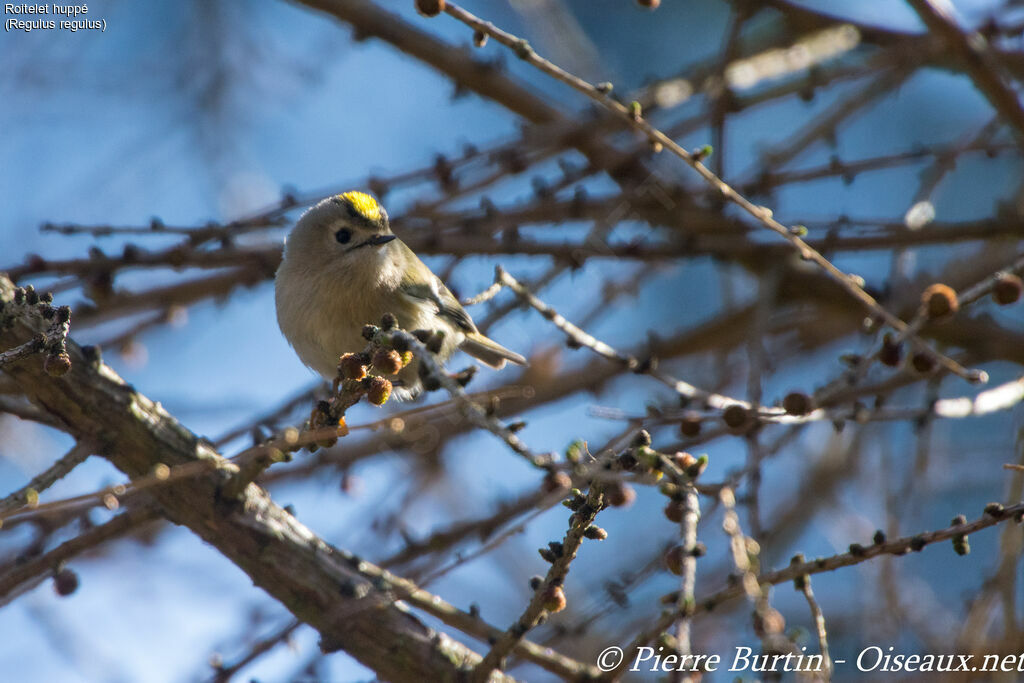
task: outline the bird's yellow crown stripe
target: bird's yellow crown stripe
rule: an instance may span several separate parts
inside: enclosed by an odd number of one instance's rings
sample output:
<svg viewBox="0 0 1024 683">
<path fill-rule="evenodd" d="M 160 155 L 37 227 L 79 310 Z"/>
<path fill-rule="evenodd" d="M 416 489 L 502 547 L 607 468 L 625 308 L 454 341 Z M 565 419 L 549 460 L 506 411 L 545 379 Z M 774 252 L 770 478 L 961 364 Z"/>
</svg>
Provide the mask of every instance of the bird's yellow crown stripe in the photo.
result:
<svg viewBox="0 0 1024 683">
<path fill-rule="evenodd" d="M 337 196 L 350 203 L 353 208 L 360 214 L 371 221 L 376 221 L 380 220 L 382 210 L 378 202 L 371 195 L 358 191 L 349 191 Z"/>
</svg>

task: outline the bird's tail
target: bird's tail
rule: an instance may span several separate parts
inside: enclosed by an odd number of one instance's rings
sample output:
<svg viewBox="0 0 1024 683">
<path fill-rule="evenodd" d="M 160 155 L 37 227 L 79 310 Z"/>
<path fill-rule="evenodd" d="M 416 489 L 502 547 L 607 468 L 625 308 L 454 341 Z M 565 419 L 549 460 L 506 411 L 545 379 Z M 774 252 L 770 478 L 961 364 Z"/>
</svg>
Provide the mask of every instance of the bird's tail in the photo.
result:
<svg viewBox="0 0 1024 683">
<path fill-rule="evenodd" d="M 526 359 L 521 355 L 509 350 L 485 336 L 477 332 L 471 332 L 466 334 L 464 339 L 459 348 L 477 359 L 496 369 L 501 369 L 507 361 L 523 366 L 527 365 Z"/>
</svg>

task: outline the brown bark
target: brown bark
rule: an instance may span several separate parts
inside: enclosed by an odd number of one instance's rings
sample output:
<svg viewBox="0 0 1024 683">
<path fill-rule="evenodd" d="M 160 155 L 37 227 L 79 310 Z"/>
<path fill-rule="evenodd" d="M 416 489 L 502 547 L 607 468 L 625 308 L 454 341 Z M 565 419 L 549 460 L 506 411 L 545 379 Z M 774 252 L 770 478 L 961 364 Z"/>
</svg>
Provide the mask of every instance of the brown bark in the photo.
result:
<svg viewBox="0 0 1024 683">
<path fill-rule="evenodd" d="M 149 474 L 160 462 L 172 467 L 197 460 L 209 461 L 214 469 L 208 474 L 150 489 L 152 496 L 168 520 L 189 528 L 244 571 L 254 582 L 321 634 L 321 647 L 326 650 L 343 649 L 386 681 L 453 681 L 481 657 L 461 643 L 431 629 L 395 604 L 395 597 L 375 586 L 359 568 L 361 560 L 324 542 L 292 516 L 276 505 L 262 488 L 250 483 L 238 500 L 224 500 L 219 490 L 238 468 L 220 456 L 211 445 L 188 430 L 160 406 L 139 393 L 103 363 L 90 362 L 76 344 L 68 340 L 72 370 L 59 379 L 46 374 L 40 354 L 7 365 L 5 371 L 34 403 L 61 422 L 62 428 L 77 439 L 96 444 L 96 452 L 132 478 Z M 14 288 L 7 278 L 0 276 L 0 348 L 11 348 L 23 343 L 48 327 L 37 307 L 11 304 Z M 491 680 L 509 680 L 498 672 Z"/>
</svg>

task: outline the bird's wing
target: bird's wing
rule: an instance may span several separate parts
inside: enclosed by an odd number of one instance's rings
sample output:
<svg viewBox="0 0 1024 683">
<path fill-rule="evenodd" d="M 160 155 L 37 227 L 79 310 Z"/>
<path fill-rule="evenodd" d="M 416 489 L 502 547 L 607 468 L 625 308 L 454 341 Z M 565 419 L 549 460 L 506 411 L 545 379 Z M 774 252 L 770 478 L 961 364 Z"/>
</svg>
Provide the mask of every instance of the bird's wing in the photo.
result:
<svg viewBox="0 0 1024 683">
<path fill-rule="evenodd" d="M 507 360 L 520 365 L 526 365 L 527 361 L 523 356 L 507 349 L 496 342 L 479 333 L 472 320 L 452 293 L 415 255 L 403 244 L 406 251 L 406 259 L 407 267 L 400 285 L 400 291 L 408 297 L 417 301 L 428 301 L 434 304 L 439 315 L 465 334 L 460 346 L 463 351 L 497 369 L 502 368 Z"/>
<path fill-rule="evenodd" d="M 439 278 L 435 275 L 409 249 L 409 254 L 412 258 L 408 260 L 410 267 L 406 269 L 400 289 L 405 295 L 414 299 L 431 302 L 436 306 L 438 315 L 444 317 L 456 327 L 465 332 L 477 332 L 476 328 L 472 320 L 455 297 Z"/>
</svg>

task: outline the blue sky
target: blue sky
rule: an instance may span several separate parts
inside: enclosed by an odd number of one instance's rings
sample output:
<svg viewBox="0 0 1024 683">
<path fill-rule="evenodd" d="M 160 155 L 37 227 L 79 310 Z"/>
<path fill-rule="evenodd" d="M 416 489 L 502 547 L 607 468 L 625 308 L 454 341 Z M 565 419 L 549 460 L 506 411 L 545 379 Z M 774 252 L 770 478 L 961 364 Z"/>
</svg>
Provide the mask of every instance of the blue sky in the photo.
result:
<svg viewBox="0 0 1024 683">
<path fill-rule="evenodd" d="M 496 141 L 517 132 L 517 122 L 500 107 L 472 96 L 453 100 L 451 83 L 378 41 L 353 43 L 349 29 L 287 3 L 111 2 L 89 4 L 89 16 L 107 19 L 107 33 L 13 32 L 0 37 L 0 101 L 0 169 L 0 268 L 35 252 L 51 257 L 83 255 L 93 239 L 38 232 L 43 221 L 145 225 L 155 216 L 172 225 L 228 219 L 276 201 L 285 188 L 336 187 L 428 164 L 437 152 L 457 153 L 463 143 Z M 229 658 L 242 650 L 233 638 L 257 611 L 269 615 L 263 633 L 285 620 L 284 611 L 251 586 L 240 571 L 184 530 L 172 529 L 154 546 L 119 544 L 105 562 L 76 562 L 83 588 L 68 599 L 57 598 L 46 584 L 0 612 L 0 670 L 23 670 L 27 661 L 38 680 L 190 681 L 217 643 Z M 228 305 L 205 303 L 190 310 L 184 326 L 159 328 L 141 338 L 145 363 L 108 351 L 104 358 L 141 391 L 164 405 L 194 432 L 214 437 L 313 381 L 277 331 L 270 282 L 236 295 Z M 629 2 L 567 2 L 601 56 L 602 75 L 626 93 L 653 75 L 666 75 L 716 48 L 725 2 L 666 3 L 658 13 L 642 13 Z M 925 71 L 841 132 L 836 151 L 844 160 L 955 139 L 989 120 L 988 106 L 963 77 Z M 514 495 L 536 485 L 537 475 L 484 433 L 458 437 L 444 453 L 450 478 L 417 504 L 413 533 L 427 533 L 439 520 L 485 513 L 495 498 Z M 410 461 L 387 456 L 356 470 L 361 494 L 342 496 L 336 478 L 281 486 L 274 499 L 295 505 L 299 518 L 331 542 L 372 556 L 380 541 L 358 521 L 387 509 L 388 492 L 411 477 Z M 671 330 L 711 316 L 721 304 L 719 278 L 732 276 L 739 296 L 751 294 L 751 282 L 738 272 L 723 276 L 709 260 L 700 259 L 653 274 L 635 306 L 601 320 L 593 331 L 613 344 L 636 343 L 635 330 L 655 320 Z M 911 173 L 863 175 L 849 188 L 834 179 L 783 191 L 773 200 L 777 217 L 792 222 L 838 213 L 901 217 L 918 180 Z M 570 398 L 530 416 L 522 437 L 538 451 L 561 450 L 576 437 L 599 443 L 621 427 L 588 414 L 590 405 L 620 407 L 636 413 L 658 387 L 633 383 L 624 390 Z M 430 588 L 462 607 L 478 600 L 493 623 L 508 623 L 526 595 L 527 584 L 493 585 L 541 569 L 511 551 L 459 570 Z M 740 115 L 730 129 L 729 168 L 740 170 L 835 99 L 825 95 L 809 105 L 789 101 Z M 66 441 L 31 425 L 2 421 L 0 431 L 0 485 L 11 490 L 68 446 Z M 936 208 L 944 221 L 991 214 L 994 201 L 1014 188 L 1016 165 L 994 174 L 990 161 L 985 174 L 966 163 L 947 180 L 959 193 L 940 195 Z M 815 524 L 798 545 L 809 556 L 834 552 L 880 524 L 879 500 L 858 502 L 862 489 L 844 492 L 842 522 Z M 599 261 L 557 281 L 543 296 L 571 318 L 590 309 L 614 263 Z M 942 464 L 964 454 L 997 459 L 1005 454 L 986 450 L 986 435 L 1011 429 L 1010 415 L 990 421 L 984 433 L 940 425 L 936 459 Z M 518 311 L 492 330 L 492 337 L 524 353 L 561 340 L 537 316 Z M 540 271 L 542 264 L 524 257 L 475 258 L 457 268 L 452 282 L 467 296 L 488 286 L 496 261 L 518 276 Z M 806 3 L 913 31 L 919 24 L 902 3 L 822 1 Z M 600 569 L 627 565 L 613 544 L 588 546 L 569 585 L 570 598 L 584 599 Z M 783 490 L 807 453 L 836 445 L 829 428 L 814 429 L 767 474 L 765 490 Z M 96 458 L 50 491 L 51 500 L 122 480 L 112 468 Z M 315 636 L 304 629 L 294 650 L 279 648 L 252 673 L 271 681 L 315 653 Z M 773 399 L 797 385 L 811 386 L 835 370 L 835 347 L 765 391 Z M 659 514 L 659 496 L 646 494 L 628 513 L 613 511 L 603 523 L 614 537 Z M 469 41 L 465 28 L 443 17 L 428 22 L 411 11 L 412 2 L 383 3 L 418 25 L 457 44 Z M 508 68 L 569 110 L 583 105 L 579 98 L 508 57 Z M 520 541 L 524 549 L 547 544 L 565 523 L 560 507 L 532 523 Z M 504 3 L 466 2 L 506 29 L 534 38 L 530 25 Z M 934 488 L 973 502 L 1000 497 L 987 478 L 956 488 L 939 479 Z M 744 459 L 741 443 L 716 443 L 708 476 L 718 476 Z M 922 592 L 959 578 L 915 556 L 900 567 L 926 577 Z M 889 268 L 875 253 L 840 259 L 840 266 L 877 279 Z M 950 505 L 918 509 L 908 525 L 935 527 L 948 523 Z M 714 381 L 707 358 L 678 363 L 673 370 L 697 383 Z M 369 675 L 344 655 L 334 655 L 330 672 L 341 681 Z M 507 204 L 529 196 L 529 178 L 506 187 L 498 199 Z M 887 441 L 894 452 L 910 451 L 910 431 L 896 424 Z M 857 572 L 821 577 L 822 594 L 838 593 Z M 826 163 L 832 151 L 818 145 L 793 164 L 797 167 Z M 973 20 L 989 2 L 957 2 L 964 16 Z M 349 423 L 369 421 L 382 413 L 359 405 Z M 172 274 L 126 276 L 125 284 L 151 283 Z M 396 193 L 388 207 L 395 215 L 413 195 Z M 709 142 L 706 129 L 681 140 L 691 147 Z M 76 340 L 89 344 L 110 331 L 75 333 Z M 97 244 L 114 254 L 123 243 L 107 238 Z M 993 367 L 994 380 L 1008 379 L 1009 368 Z M 983 553 L 995 535 L 972 540 Z M 0 537 L 0 551 L 25 539 Z M 666 579 L 644 593 L 654 596 L 672 582 Z M 57 302 L 75 304 L 77 292 L 61 294 Z M 206 46 L 201 58 L 188 56 L 192 45 Z M 500 379 L 484 370 L 480 387 Z M 923 249 L 921 264 L 941 262 Z"/>
</svg>

